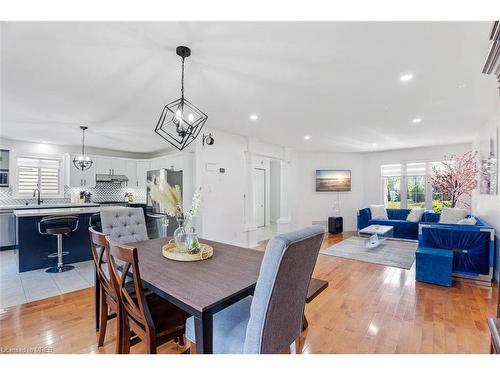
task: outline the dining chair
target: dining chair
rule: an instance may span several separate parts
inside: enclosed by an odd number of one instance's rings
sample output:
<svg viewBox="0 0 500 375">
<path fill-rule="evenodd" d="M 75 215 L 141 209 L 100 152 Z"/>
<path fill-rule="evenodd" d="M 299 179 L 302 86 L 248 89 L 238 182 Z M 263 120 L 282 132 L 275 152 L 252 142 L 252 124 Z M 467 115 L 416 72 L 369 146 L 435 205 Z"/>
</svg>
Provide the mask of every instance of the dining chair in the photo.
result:
<svg viewBox="0 0 500 375">
<path fill-rule="evenodd" d="M 108 320 L 115 318 L 119 315 L 119 302 L 117 294 L 110 278 L 108 269 L 105 265 L 105 259 L 109 259 L 109 253 L 105 235 L 97 231 L 94 228 L 88 227 L 91 241 L 91 250 L 95 266 L 96 273 L 99 281 L 100 295 L 100 301 L 99 299 L 100 309 L 98 347 L 103 346 L 107 327 Z M 120 319 L 117 319 L 116 344 L 116 353 L 121 353 L 121 341 L 120 336 L 121 328 Z M 133 292 L 133 284 L 128 283 L 127 288 Z"/>
<path fill-rule="evenodd" d="M 173 340 L 184 346 L 185 323 L 189 314 L 154 293 L 145 294 L 140 274 L 137 249 L 133 247 L 120 244 L 112 241 L 108 235 L 106 239 L 109 250 L 108 264 L 112 281 L 116 292 L 119 297 L 121 307 L 120 311 L 121 317 L 121 347 L 122 353 L 130 353 L 130 346 L 140 341 L 144 342 L 148 353 L 157 353 L 157 347 L 169 341 Z M 132 295 L 126 285 L 127 274 L 131 276 L 134 287 L 135 295 Z M 131 330 L 135 334 L 136 338 L 131 337 Z M 119 261 L 121 266 L 117 267 Z"/>
<path fill-rule="evenodd" d="M 213 317 L 213 352 L 220 354 L 225 353 L 238 354 L 243 353 L 254 354 L 273 353 L 277 354 L 288 352 L 301 334 L 303 326 L 304 308 L 309 285 L 313 271 L 324 235 L 324 228 L 317 226 L 311 226 L 291 233 L 276 235 L 268 242 L 261 266 L 253 297 L 249 296 L 218 312 Z M 196 348 L 193 318 L 188 318 L 186 325 L 186 336 L 194 352 Z"/>
<path fill-rule="evenodd" d="M 143 209 L 139 207 L 121 207 L 117 208 L 105 208 L 101 209 L 100 213 L 102 232 L 110 236 L 111 240 L 116 243 L 123 244 L 141 241 L 148 239 L 146 224 Z"/>
</svg>

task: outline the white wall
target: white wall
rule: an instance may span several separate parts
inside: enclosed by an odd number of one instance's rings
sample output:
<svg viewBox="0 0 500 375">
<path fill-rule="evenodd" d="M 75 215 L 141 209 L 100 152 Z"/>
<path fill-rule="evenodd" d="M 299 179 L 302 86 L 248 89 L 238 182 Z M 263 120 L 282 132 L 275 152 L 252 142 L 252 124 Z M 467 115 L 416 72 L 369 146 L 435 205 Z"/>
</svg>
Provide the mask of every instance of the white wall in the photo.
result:
<svg viewBox="0 0 500 375">
<path fill-rule="evenodd" d="M 227 133 L 222 131 L 211 130 L 215 140 L 215 145 L 202 147 L 201 142 L 196 142 L 195 169 L 195 185 L 202 187 L 203 201 L 198 222 L 198 231 L 203 237 L 208 239 L 240 245 L 246 244 L 244 233 L 244 196 L 246 179 L 245 154 L 247 143 L 244 137 Z M 225 173 L 220 173 L 219 168 L 225 168 Z"/>
<path fill-rule="evenodd" d="M 315 181 L 315 171 L 318 169 L 351 169 L 352 191 L 339 193 L 340 201 L 340 214 L 344 219 L 344 230 L 356 230 L 356 222 L 357 212 L 363 199 L 363 189 L 365 180 L 363 174 L 363 156 L 358 153 L 321 153 L 297 152 L 296 158 L 293 162 L 295 170 L 294 172 L 296 177 L 295 182 L 296 193 L 292 203 L 294 207 L 292 216 L 293 224 L 295 228 L 311 225 L 313 221 L 326 221 L 328 217 L 333 215 L 334 206 L 337 200 L 337 192 L 316 192 Z"/>
<path fill-rule="evenodd" d="M 495 269 L 496 274 L 494 278 L 499 279 L 498 271 L 500 268 L 500 239 L 499 241 L 500 233 L 500 195 L 482 195 L 477 191 L 475 191 L 472 198 L 472 211 L 473 215 L 476 215 L 494 227 L 496 232 L 496 265 Z M 500 126 L 500 115 L 497 115 L 488 122 L 478 134 L 478 136 L 474 144 L 474 149 L 479 151 L 478 149 L 479 143 L 487 137 L 494 127 Z M 500 149 L 499 144 L 500 142 L 497 142 L 497 155 L 499 155 Z"/>
<path fill-rule="evenodd" d="M 450 156 L 453 154 L 462 154 L 472 149 L 472 143 L 465 144 L 461 144 L 427 147 L 413 148 L 401 150 L 397 150 L 365 153 L 362 154 L 363 159 L 364 177 L 365 186 L 363 194 L 363 199 L 361 204 L 364 208 L 370 204 L 383 204 L 382 192 L 381 171 L 381 165 L 386 164 L 410 161 L 439 161 L 443 160 L 444 156 Z"/>
</svg>

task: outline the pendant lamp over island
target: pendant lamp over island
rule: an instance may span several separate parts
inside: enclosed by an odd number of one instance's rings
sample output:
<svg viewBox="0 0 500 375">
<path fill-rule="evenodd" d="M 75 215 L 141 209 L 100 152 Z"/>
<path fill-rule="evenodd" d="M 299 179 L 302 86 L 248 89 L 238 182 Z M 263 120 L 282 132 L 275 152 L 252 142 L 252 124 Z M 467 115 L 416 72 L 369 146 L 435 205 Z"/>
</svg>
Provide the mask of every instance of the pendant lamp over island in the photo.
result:
<svg viewBox="0 0 500 375">
<path fill-rule="evenodd" d="M 184 60 L 192 54 L 190 48 L 183 46 L 178 46 L 176 50 L 177 55 L 182 58 L 181 83 L 181 97 L 166 105 L 163 109 L 155 129 L 155 132 L 176 148 L 181 151 L 188 146 L 196 139 L 207 120 L 208 116 L 184 97 Z"/>
<path fill-rule="evenodd" d="M 73 160 L 73 165 L 79 170 L 84 171 L 88 169 L 92 166 L 93 162 L 89 156 L 85 154 L 85 131 L 89 128 L 86 126 L 80 126 L 80 129 L 82 129 L 82 151 L 80 155 L 76 155 Z"/>
</svg>

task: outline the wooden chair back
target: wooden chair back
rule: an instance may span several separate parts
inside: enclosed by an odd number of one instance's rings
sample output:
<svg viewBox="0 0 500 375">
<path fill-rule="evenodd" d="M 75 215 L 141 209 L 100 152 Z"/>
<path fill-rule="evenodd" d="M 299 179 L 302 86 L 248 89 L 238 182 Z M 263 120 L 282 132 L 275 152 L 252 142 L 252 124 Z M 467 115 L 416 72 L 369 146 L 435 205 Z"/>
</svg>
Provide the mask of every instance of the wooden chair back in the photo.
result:
<svg viewBox="0 0 500 375">
<path fill-rule="evenodd" d="M 122 308 L 128 319 L 127 323 L 138 336 L 147 335 L 151 337 L 155 337 L 155 327 L 146 300 L 139 269 L 137 252 L 136 248 L 116 243 L 106 236 L 109 252 L 109 257 L 108 262 L 110 275 L 115 289 L 120 299 Z M 126 281 L 128 276 L 132 277 L 134 286 L 135 295 L 132 297 L 125 286 Z"/>
<path fill-rule="evenodd" d="M 118 299 L 117 294 L 111 280 L 111 278 L 105 271 L 105 259 L 109 259 L 109 253 L 108 246 L 106 240 L 106 235 L 95 230 L 91 227 L 88 227 L 91 241 L 91 250 L 96 269 L 96 272 L 100 283 L 105 293 L 116 303 L 118 303 Z"/>
</svg>

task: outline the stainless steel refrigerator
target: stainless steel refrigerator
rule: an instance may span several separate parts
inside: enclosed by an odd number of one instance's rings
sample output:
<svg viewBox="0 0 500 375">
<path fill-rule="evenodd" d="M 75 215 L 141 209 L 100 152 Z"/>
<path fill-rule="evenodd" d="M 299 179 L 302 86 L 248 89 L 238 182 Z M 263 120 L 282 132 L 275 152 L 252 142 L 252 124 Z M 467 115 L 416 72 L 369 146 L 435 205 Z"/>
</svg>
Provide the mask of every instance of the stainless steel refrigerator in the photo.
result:
<svg viewBox="0 0 500 375">
<path fill-rule="evenodd" d="M 153 202 L 150 196 L 150 190 L 148 185 L 147 192 L 146 223 L 147 225 L 148 235 L 150 239 L 162 237 L 172 236 L 174 231 L 178 226 L 176 219 L 168 216 L 157 202 Z M 158 184 L 162 180 L 166 181 L 172 187 L 178 185 L 180 188 L 182 197 L 183 185 L 183 172 L 164 168 L 156 170 L 147 171 L 147 178 L 148 184 L 153 183 Z"/>
</svg>

